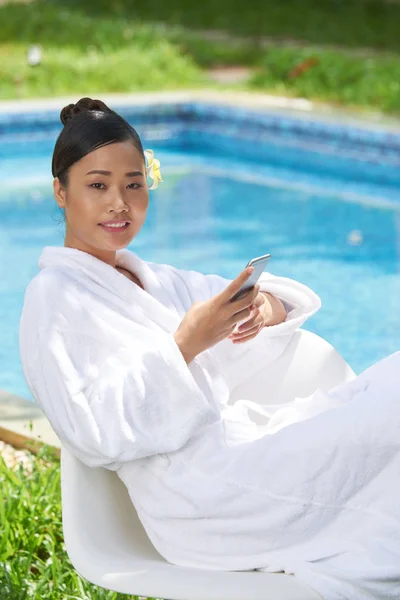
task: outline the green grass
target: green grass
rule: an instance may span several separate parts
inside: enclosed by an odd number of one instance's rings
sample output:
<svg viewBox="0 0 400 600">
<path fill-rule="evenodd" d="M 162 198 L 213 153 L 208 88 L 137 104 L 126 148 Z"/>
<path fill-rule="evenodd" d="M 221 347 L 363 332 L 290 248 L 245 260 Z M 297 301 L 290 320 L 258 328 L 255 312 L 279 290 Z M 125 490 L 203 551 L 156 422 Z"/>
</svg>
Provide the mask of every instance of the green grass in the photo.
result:
<svg viewBox="0 0 400 600">
<path fill-rule="evenodd" d="M 259 91 L 260 89 L 271 90 L 282 95 L 297 96 L 316 99 L 353 107 L 360 105 L 377 108 L 384 112 L 400 114 L 400 61 L 395 57 L 379 58 L 373 57 L 363 60 L 341 53 L 329 51 L 306 49 L 301 50 L 287 49 L 272 49 L 264 54 L 260 68 L 251 80 L 250 86 Z M 300 71 L 302 66 L 306 67 L 303 73 L 296 76 L 296 66 Z"/>
<path fill-rule="evenodd" d="M 70 94 L 83 95 L 205 87 L 232 89 L 246 89 L 326 101 L 342 106 L 379 110 L 396 115 L 400 114 L 399 60 L 400 42 L 400 4 L 369 0 L 268 0 L 253 2 L 250 8 L 238 0 L 169 1 L 159 0 L 98 0 L 94 3 L 88 0 L 68 0 L 62 3 L 51 0 L 34 0 L 27 4 L 20 3 L 0 5 L 0 99 L 47 97 Z M 253 68 L 253 75 L 248 82 L 223 86 L 215 84 L 205 69 L 230 65 L 243 65 Z M 219 28 L 236 34 L 253 36 L 243 41 L 210 41 L 194 30 Z M 32 44 L 42 45 L 43 59 L 39 66 L 32 67 L 26 64 L 26 50 Z M 294 76 L 297 67 L 310 57 L 316 58 L 316 65 Z M 260 35 L 271 36 L 275 41 L 267 47 L 260 46 Z M 300 47 L 282 43 L 282 38 L 292 38 L 303 43 Z M 357 55 L 353 50 L 365 47 L 372 49 Z M 328 48 L 329 44 L 338 44 L 344 47 Z M 165 24 L 178 26 L 170 30 Z M 386 50 L 376 54 L 373 49 Z"/>
<path fill-rule="evenodd" d="M 95 15 L 117 15 L 148 22 L 157 21 L 175 25 L 181 25 L 194 29 L 222 29 L 238 35 L 267 36 L 277 39 L 291 38 L 322 46 L 327 44 L 342 45 L 351 48 L 370 47 L 383 50 L 400 51 L 399 25 L 400 21 L 400 5 L 383 0 L 253 0 L 250 4 L 239 0 L 148 0 L 83 0 L 65 0 L 68 6 L 78 6 L 88 14 Z"/>
<path fill-rule="evenodd" d="M 33 459 L 33 469 L 31 474 L 24 474 L 21 467 L 17 470 L 10 470 L 0 456 L 0 600 L 120 600 L 137 599 L 137 596 L 131 596 L 110 592 L 86 582 L 73 569 L 64 548 L 61 519 L 60 476 L 59 462 L 50 458 L 47 451 L 43 450 L 40 456 Z"/>
<path fill-rule="evenodd" d="M 13 4 L 0 7 L 0 98 L 52 96 L 73 93 L 125 92 L 169 89 L 182 86 L 193 87 L 204 84 L 204 77 L 200 69 L 191 58 L 180 52 L 178 48 L 148 26 L 131 27 L 124 19 L 99 19 L 95 24 L 91 18 L 73 10 L 59 9 L 40 1 L 26 5 Z M 43 52 L 42 64 L 35 67 L 28 66 L 26 59 L 26 50 L 32 44 L 40 44 Z"/>
<path fill-rule="evenodd" d="M 74 93 L 87 95 L 108 92 L 127 92 L 175 89 L 177 87 L 193 87 L 200 86 L 205 82 L 201 72 L 187 57 L 181 55 L 168 41 L 162 40 L 145 51 L 134 45 L 108 52 L 101 49 L 93 48 L 84 53 L 73 47 L 44 47 L 41 66 L 31 67 L 25 61 L 26 48 L 19 44 L 0 46 L 1 81 L 0 90 L 0 99 L 19 97 L 23 98 L 44 96 L 48 97 Z"/>
</svg>

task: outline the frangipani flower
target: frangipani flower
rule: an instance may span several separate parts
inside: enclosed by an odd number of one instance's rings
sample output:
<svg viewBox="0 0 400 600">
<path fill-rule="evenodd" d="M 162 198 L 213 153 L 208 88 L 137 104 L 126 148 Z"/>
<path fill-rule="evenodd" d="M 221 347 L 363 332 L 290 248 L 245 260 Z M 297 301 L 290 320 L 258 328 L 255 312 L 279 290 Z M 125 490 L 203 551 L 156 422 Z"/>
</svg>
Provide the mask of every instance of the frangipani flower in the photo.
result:
<svg viewBox="0 0 400 600">
<path fill-rule="evenodd" d="M 163 181 L 160 170 L 160 161 L 154 158 L 154 152 L 151 150 L 145 150 L 144 153 L 146 160 L 146 172 L 147 176 L 151 178 L 153 182 L 149 188 L 149 190 L 153 190 L 157 188 L 159 183 Z"/>
</svg>

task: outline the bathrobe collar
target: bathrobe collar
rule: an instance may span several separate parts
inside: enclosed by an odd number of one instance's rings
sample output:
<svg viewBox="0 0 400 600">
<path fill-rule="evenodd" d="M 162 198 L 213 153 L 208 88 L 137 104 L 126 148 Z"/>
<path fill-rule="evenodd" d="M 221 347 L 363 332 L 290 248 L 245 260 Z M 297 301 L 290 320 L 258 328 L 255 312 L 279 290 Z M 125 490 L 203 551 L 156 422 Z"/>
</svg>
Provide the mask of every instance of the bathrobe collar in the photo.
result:
<svg viewBox="0 0 400 600">
<path fill-rule="evenodd" d="M 127 249 L 121 249 L 116 252 L 116 266 L 123 267 L 136 275 L 142 283 L 144 290 L 110 265 L 88 253 L 74 248 L 53 246 L 46 246 L 43 250 L 38 263 L 41 270 L 48 267 L 67 267 L 81 273 L 97 284 L 108 290 L 111 294 L 119 296 L 124 302 L 134 305 L 139 305 L 151 320 L 157 322 L 165 331 L 175 332 L 182 318 L 179 314 L 169 295 L 148 263 L 133 252 Z"/>
</svg>

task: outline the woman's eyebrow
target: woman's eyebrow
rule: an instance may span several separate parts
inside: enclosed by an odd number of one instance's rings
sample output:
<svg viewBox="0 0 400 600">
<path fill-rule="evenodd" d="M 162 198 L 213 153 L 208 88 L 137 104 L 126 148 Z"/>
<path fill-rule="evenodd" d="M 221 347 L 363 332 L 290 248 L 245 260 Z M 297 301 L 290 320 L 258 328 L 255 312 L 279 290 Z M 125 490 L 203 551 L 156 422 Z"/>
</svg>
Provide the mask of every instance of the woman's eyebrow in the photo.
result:
<svg viewBox="0 0 400 600">
<path fill-rule="evenodd" d="M 128 177 L 143 176 L 143 173 L 140 171 L 133 171 L 125 174 Z"/>
<path fill-rule="evenodd" d="M 87 171 L 86 175 L 95 174 L 99 174 L 107 176 L 110 176 L 112 173 L 110 171 L 102 170 L 92 170 L 88 172 Z M 143 176 L 143 173 L 140 171 L 133 171 L 125 174 L 126 177 L 128 177 Z"/>
</svg>

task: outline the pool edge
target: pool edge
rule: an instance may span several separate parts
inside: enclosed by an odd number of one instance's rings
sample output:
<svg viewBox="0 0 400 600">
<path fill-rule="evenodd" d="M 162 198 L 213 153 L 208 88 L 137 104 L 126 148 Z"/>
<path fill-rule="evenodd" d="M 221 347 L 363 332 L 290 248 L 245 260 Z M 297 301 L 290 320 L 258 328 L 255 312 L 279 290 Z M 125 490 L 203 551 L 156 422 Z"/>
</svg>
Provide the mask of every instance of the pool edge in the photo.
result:
<svg viewBox="0 0 400 600">
<path fill-rule="evenodd" d="M 107 93 L 94 95 L 114 107 L 139 104 L 204 102 L 234 107 L 265 111 L 276 111 L 298 118 L 306 118 L 330 123 L 334 122 L 372 130 L 387 131 L 400 133 L 400 119 L 378 112 L 371 111 L 359 112 L 318 102 L 314 102 L 303 98 L 294 98 L 242 91 L 220 91 L 204 89 L 202 90 L 189 90 L 124 94 L 117 94 Z M 59 110 L 65 105 L 71 102 L 76 102 L 78 98 L 88 94 L 75 94 L 67 96 L 61 96 L 56 98 L 0 100 L 0 114 L 34 111 Z"/>
<path fill-rule="evenodd" d="M 45 415 L 38 405 L 19 396 L 10 393 L 4 390 L 0 390 L 0 440 L 19 449 L 26 449 L 36 453 L 44 443 L 54 448 L 56 456 L 59 456 L 59 451 L 61 444 Z"/>
</svg>

